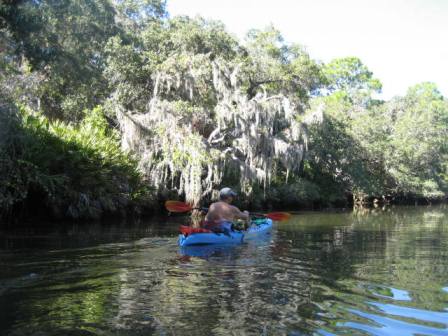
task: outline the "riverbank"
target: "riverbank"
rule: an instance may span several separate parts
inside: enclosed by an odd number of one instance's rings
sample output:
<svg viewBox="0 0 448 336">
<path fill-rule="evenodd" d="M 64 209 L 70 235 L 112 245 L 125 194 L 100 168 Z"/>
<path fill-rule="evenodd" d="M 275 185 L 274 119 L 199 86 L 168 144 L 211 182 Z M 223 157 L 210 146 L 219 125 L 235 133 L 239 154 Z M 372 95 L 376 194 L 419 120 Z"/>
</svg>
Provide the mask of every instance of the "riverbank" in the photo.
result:
<svg viewBox="0 0 448 336">
<path fill-rule="evenodd" d="M 179 197 L 178 193 L 165 187 L 157 191 L 139 170 L 137 160 L 121 149 L 120 134 L 109 126 L 102 107 L 87 112 L 82 122 L 77 125 L 50 120 L 41 114 L 28 110 L 11 108 L 10 114 L 2 116 L 2 135 L 0 155 L 1 162 L 0 171 L 3 178 L 0 187 L 0 226 L 11 226 L 48 220 L 56 222 L 66 220 L 76 221 L 95 220 L 106 220 L 112 218 L 137 218 L 165 212 L 163 204 L 166 199 Z M 357 206 L 375 207 L 398 204 L 433 204 L 447 200 L 442 198 L 419 197 L 415 195 L 389 195 L 385 197 L 364 196 L 361 202 L 357 203 L 355 198 L 347 190 L 345 185 L 337 181 L 324 185 L 320 179 L 309 180 L 297 177 L 287 181 L 277 181 L 264 190 L 259 186 L 255 185 L 251 195 L 247 197 L 242 192 L 235 204 L 243 209 L 256 210 L 264 209 L 289 210 L 331 210 L 350 209 Z M 209 197 L 202 200 L 205 205 L 212 201 Z"/>
<path fill-rule="evenodd" d="M 91 6 L 82 2 L 64 2 L 59 6 L 43 1 L 12 1 L 0 6 L 0 155 L 0 225 L 14 225 L 24 220 L 51 219 L 56 221 L 135 217 L 164 212 L 163 202 L 168 199 L 178 199 L 194 204 L 209 204 L 222 186 L 233 187 L 240 195 L 237 205 L 246 209 L 318 209 L 410 203 L 430 203 L 446 200 L 448 193 L 448 101 L 434 83 L 424 82 L 411 86 L 404 95 L 386 101 L 377 99 L 383 84 L 358 57 L 338 58 L 324 62 L 313 58 L 298 41 L 287 41 L 276 28 L 254 29 L 243 39 L 235 38 L 222 23 L 202 18 L 170 17 L 164 1 L 93 1 Z"/>
<path fill-rule="evenodd" d="M 36 219 L 73 220 L 96 219 L 111 216 L 125 216 L 129 214 L 138 215 L 157 206 L 152 189 L 147 185 L 138 169 L 136 160 L 121 150 L 118 132 L 109 127 L 102 110 L 98 108 L 88 112 L 82 123 L 75 125 L 58 121 L 51 121 L 43 115 L 25 109 L 12 111 L 8 116 L 2 116 L 2 137 L 0 141 L 0 172 L 2 179 L 0 186 L 0 219 L 2 223 L 13 223 L 23 220 Z"/>
</svg>

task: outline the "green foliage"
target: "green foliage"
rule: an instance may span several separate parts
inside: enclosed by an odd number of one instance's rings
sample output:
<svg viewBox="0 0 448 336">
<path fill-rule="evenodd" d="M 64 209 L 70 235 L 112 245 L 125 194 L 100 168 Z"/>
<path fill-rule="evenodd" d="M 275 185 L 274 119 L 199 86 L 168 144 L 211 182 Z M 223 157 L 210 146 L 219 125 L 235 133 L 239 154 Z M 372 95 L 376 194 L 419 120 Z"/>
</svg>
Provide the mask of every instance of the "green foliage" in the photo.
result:
<svg viewBox="0 0 448 336">
<path fill-rule="evenodd" d="M 237 54 L 239 46 L 237 40 L 227 32 L 225 26 L 219 21 L 206 20 L 200 17 L 193 19 L 186 17 L 175 17 L 167 23 L 169 39 L 164 41 L 165 47 L 165 53 L 168 55 L 175 53 L 209 54 L 213 57 L 223 57 L 229 59 L 234 58 Z"/>
<path fill-rule="evenodd" d="M 273 27 L 269 27 L 264 30 L 258 30 L 254 29 L 249 32 L 246 38 L 246 48 L 248 55 L 245 60 L 245 69 L 247 80 L 247 92 L 249 97 L 253 97 L 258 92 L 266 92 L 275 94 L 279 92 L 287 93 L 293 93 L 296 97 L 296 103 L 300 105 L 306 102 L 310 94 L 321 86 L 324 80 L 321 68 L 317 62 L 311 59 L 308 53 L 299 44 L 289 44 L 285 42 L 280 32 Z"/>
<path fill-rule="evenodd" d="M 322 124 L 314 126 L 310 128 L 310 146 L 309 157 L 310 161 L 305 172 L 312 181 L 326 189 L 325 194 L 331 194 L 333 199 L 343 199 L 346 192 L 355 195 L 382 195 L 385 191 L 384 171 L 381 166 L 375 159 L 350 132 L 349 125 L 326 114 Z"/>
<path fill-rule="evenodd" d="M 448 103 L 432 83 L 423 83 L 409 89 L 405 97 L 395 99 L 389 102 L 368 106 L 349 99 L 345 91 L 337 91 L 328 97 L 316 99 L 316 103 L 325 103 L 324 123 L 310 127 L 310 142 L 309 163 L 307 172 L 312 180 L 319 185 L 328 185 L 329 177 L 333 186 L 339 186 L 343 192 L 363 197 L 387 197 L 424 198 L 430 201 L 445 198 L 448 192 L 446 175 L 447 159 L 447 144 L 446 131 L 448 123 Z"/>
<path fill-rule="evenodd" d="M 320 187 L 314 183 L 303 178 L 299 178 L 287 183 L 276 184 L 272 186 L 268 196 L 269 203 L 270 203 L 276 208 L 295 208 L 304 206 L 305 207 L 312 208 L 315 203 L 324 203 L 327 199 L 327 194 L 323 194 Z"/>
<path fill-rule="evenodd" d="M 22 56 L 28 61 L 32 70 L 40 73 L 41 77 L 39 84 L 35 89 L 35 94 L 39 101 L 39 107 L 49 116 L 74 120 L 80 117 L 77 112 L 85 108 L 92 108 L 107 91 L 107 85 L 102 78 L 102 67 L 101 52 L 104 39 L 117 32 L 114 21 L 114 10 L 112 5 L 106 0 L 95 1 L 91 0 L 61 1 L 47 0 L 43 1 L 28 1 L 12 2 L 8 5 L 2 5 L 0 13 L 6 30 L 10 32 L 12 37 L 11 42 L 15 50 L 15 54 Z"/>
<path fill-rule="evenodd" d="M 226 59 L 236 58 L 240 50 L 237 40 L 226 31 L 222 23 L 214 21 L 208 21 L 201 18 L 176 17 L 168 21 L 160 22 L 152 22 L 135 34 L 133 40 L 125 40 L 117 36 L 110 39 L 104 49 L 107 56 L 107 66 L 104 73 L 114 89 L 115 102 L 120 102 L 127 109 L 140 111 L 145 109 L 149 100 L 153 97 L 154 89 L 156 83 L 155 73 L 164 72 L 182 81 L 189 75 L 188 71 L 192 68 L 201 68 L 197 75 L 207 72 L 211 75 L 210 60 L 219 57 Z M 193 104 L 208 107 L 215 102 L 210 81 L 203 81 L 194 93 Z M 178 89 L 174 89 L 164 92 L 166 98 L 170 100 L 187 101 L 185 95 Z"/>
<path fill-rule="evenodd" d="M 373 73 L 363 64 L 359 58 L 354 57 L 338 58 L 334 60 L 324 66 L 324 72 L 329 84 L 328 89 L 331 91 L 344 91 L 348 92 L 357 91 L 380 92 L 382 85 L 379 80 L 373 77 Z"/>
<path fill-rule="evenodd" d="M 166 7 L 166 0 L 114 0 L 116 8 L 121 15 L 123 17 L 132 23 L 137 25 L 141 27 L 155 20 L 167 16 Z"/>
<path fill-rule="evenodd" d="M 444 197 L 448 191 L 448 181 L 446 177 L 446 164 L 448 160 L 448 140 L 446 133 L 448 122 L 448 103 L 432 83 L 423 83 L 410 88 L 406 96 L 400 99 L 402 103 L 402 110 L 396 112 L 393 116 L 392 131 L 390 137 L 390 145 L 388 149 L 387 166 L 399 184 L 399 191 L 406 194 L 413 194 L 431 199 Z"/>
<path fill-rule="evenodd" d="M 16 57 L 19 69 L 23 57 L 29 64 L 32 71 L 39 74 L 41 80 L 33 85 L 34 95 L 33 107 L 39 109 L 48 116 L 65 120 L 78 121 L 82 116 L 81 111 L 92 108 L 104 101 L 110 92 L 109 85 L 103 74 L 105 58 L 103 48 L 110 37 L 115 36 L 129 38 L 128 29 L 136 29 L 132 24 L 144 27 L 144 23 L 166 15 L 164 2 L 159 0 L 126 1 L 94 0 L 52 0 L 34 1 L 28 0 L 7 2 L 0 5 L 0 36 L 8 37 L 9 46 Z"/>
<path fill-rule="evenodd" d="M 327 85 L 323 91 L 324 93 L 337 94 L 342 95 L 355 106 L 364 107 L 372 106 L 378 104 L 380 102 L 372 98 L 372 94 L 381 92 L 382 85 L 380 81 L 373 77 L 373 73 L 363 64 L 359 58 L 352 57 L 335 59 L 329 63 L 324 65 L 322 70 L 325 77 Z"/>
<path fill-rule="evenodd" d="M 174 191 L 192 196 L 196 203 L 224 183 L 234 186 L 254 196 L 241 201 L 254 207 L 344 204 L 347 198 L 400 197 L 407 198 L 444 199 L 448 192 L 448 102 L 432 83 L 423 83 L 410 88 L 406 95 L 384 103 L 373 97 L 381 91 L 381 83 L 360 59 L 353 57 L 340 58 L 324 64 L 312 59 L 301 45 L 286 42 L 275 27 L 250 31 L 243 43 L 228 33 L 221 22 L 199 18 L 180 17 L 168 18 L 165 0 L 37 0 L 0 2 L 0 172 L 4 178 L 0 187 L 0 205 L 4 216 L 41 207 L 57 216 L 96 217 L 103 213 L 120 211 L 129 205 L 139 207 L 150 195 L 137 168 L 137 161 L 145 175 L 145 182 L 166 194 Z M 136 161 L 120 150 L 120 142 L 128 149 L 134 150 Z M 122 133 L 114 129 L 118 124 Z"/>
<path fill-rule="evenodd" d="M 97 218 L 106 213 L 123 213 L 127 207 L 139 210 L 150 198 L 151 192 L 143 183 L 135 161 L 121 151 L 117 133 L 109 129 L 100 108 L 96 108 L 89 112 L 81 124 L 76 126 L 58 121 L 50 122 L 45 116 L 22 110 L 9 131 L 9 144 L 1 151 L 1 172 L 5 182 L 0 187 L 0 208 L 4 217 L 19 206 L 26 211 L 41 213 L 46 210 L 56 217 L 87 218 Z"/>
</svg>

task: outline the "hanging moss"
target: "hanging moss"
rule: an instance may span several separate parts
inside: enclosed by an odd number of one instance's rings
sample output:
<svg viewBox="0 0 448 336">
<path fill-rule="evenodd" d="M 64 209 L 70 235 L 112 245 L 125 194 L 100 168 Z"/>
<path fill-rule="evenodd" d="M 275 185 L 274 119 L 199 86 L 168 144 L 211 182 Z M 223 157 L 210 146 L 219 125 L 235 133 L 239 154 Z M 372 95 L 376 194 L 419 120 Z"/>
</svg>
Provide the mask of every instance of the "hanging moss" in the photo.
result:
<svg viewBox="0 0 448 336">
<path fill-rule="evenodd" d="M 209 55 L 175 56 L 162 64 L 159 71 L 154 75 L 155 83 L 153 94 L 145 111 L 126 111 L 123 105 L 116 101 L 115 108 L 123 135 L 122 140 L 123 147 L 138 154 L 140 158 L 140 167 L 155 187 L 172 186 L 181 194 L 185 194 L 186 200 L 196 204 L 205 196 L 209 195 L 222 181 L 225 170 L 234 170 L 239 176 L 241 189 L 248 195 L 251 191 L 251 185 L 257 183 L 268 189 L 274 172 L 280 166 L 289 172 L 298 170 L 303 159 L 306 148 L 306 134 L 303 123 L 299 122 L 297 118 L 299 110 L 287 92 L 280 91 L 276 94 L 258 93 L 251 99 L 243 87 L 244 79 L 241 65 L 219 59 L 212 60 Z M 209 106 L 203 102 L 210 96 L 215 103 Z M 213 82 L 213 87 L 205 85 Z"/>
</svg>

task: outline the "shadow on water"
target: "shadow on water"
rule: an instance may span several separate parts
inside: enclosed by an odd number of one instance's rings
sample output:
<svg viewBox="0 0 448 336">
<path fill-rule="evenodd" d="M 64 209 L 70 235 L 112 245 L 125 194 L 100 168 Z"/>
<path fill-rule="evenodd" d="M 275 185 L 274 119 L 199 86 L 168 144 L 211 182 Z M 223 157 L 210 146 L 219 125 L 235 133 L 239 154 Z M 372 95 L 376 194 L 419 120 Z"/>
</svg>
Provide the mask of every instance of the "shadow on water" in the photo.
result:
<svg viewBox="0 0 448 336">
<path fill-rule="evenodd" d="M 177 228 L 182 218 L 159 219 L 130 225 L 122 224 L 85 227 L 71 226 L 39 232 L 0 233 L 0 330 L 7 335 L 183 335 L 448 335 L 448 210 L 444 206 L 429 208 L 403 208 L 333 214 L 305 213 L 294 216 L 289 222 L 276 224 L 271 235 L 260 241 L 251 241 L 231 248 L 207 247 L 180 249 L 177 245 Z"/>
</svg>

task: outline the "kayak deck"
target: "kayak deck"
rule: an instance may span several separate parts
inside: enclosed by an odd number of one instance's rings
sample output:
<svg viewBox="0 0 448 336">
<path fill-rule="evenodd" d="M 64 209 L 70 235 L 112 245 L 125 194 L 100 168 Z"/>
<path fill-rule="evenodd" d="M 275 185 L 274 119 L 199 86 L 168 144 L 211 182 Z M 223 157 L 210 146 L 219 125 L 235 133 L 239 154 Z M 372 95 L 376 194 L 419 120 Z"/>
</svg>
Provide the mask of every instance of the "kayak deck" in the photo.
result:
<svg viewBox="0 0 448 336">
<path fill-rule="evenodd" d="M 259 219 L 252 221 L 250 226 L 247 230 L 241 231 L 232 231 L 227 234 L 223 233 L 196 233 L 187 235 L 181 234 L 179 235 L 178 242 L 179 246 L 203 245 L 218 244 L 240 244 L 246 239 L 253 239 L 258 237 L 261 235 L 269 233 L 272 229 L 273 223 L 271 219 L 266 218 L 261 220 Z"/>
</svg>

